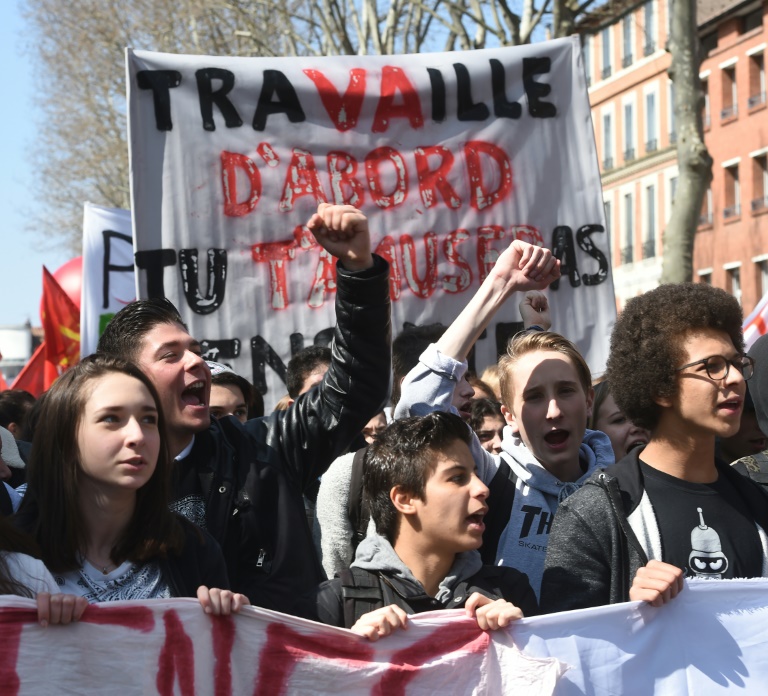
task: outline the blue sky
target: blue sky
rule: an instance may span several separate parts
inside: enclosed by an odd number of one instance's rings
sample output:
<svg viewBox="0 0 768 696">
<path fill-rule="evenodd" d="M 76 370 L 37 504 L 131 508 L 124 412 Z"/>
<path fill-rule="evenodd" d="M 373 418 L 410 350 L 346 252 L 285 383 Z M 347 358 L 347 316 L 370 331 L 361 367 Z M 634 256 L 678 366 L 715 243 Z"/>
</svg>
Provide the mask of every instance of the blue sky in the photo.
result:
<svg viewBox="0 0 768 696">
<path fill-rule="evenodd" d="M 35 204 L 30 192 L 36 184 L 26 152 L 32 148 L 36 128 L 42 119 L 33 102 L 32 66 L 28 55 L 24 54 L 25 27 L 16 0 L 3 0 L 0 4 L 0 65 L 4 66 L 2 85 L 4 97 L 0 113 L 0 242 L 2 249 L 0 268 L 0 291 L 3 301 L 0 307 L 0 326 L 20 324 L 29 319 L 34 326 L 40 326 L 39 305 L 42 292 L 42 265 L 54 271 L 72 257 L 70 252 L 56 247 L 52 241 L 27 229 L 24 213 Z"/>
</svg>

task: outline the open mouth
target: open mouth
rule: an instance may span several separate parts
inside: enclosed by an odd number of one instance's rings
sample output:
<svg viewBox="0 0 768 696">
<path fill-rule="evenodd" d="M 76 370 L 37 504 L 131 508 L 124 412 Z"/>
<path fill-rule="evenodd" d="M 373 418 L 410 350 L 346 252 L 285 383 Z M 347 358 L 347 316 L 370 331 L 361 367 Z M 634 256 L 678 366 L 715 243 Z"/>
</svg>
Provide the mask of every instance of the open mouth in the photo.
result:
<svg viewBox="0 0 768 696">
<path fill-rule="evenodd" d="M 469 524 L 473 527 L 480 529 L 480 531 L 484 530 L 485 526 L 483 521 L 486 513 L 487 509 L 482 510 L 466 517 Z"/>
<path fill-rule="evenodd" d="M 718 407 L 719 409 L 724 411 L 733 413 L 741 411 L 742 401 L 739 399 L 730 399 L 719 404 Z"/>
<path fill-rule="evenodd" d="M 561 429 L 556 429 L 549 432 L 544 436 L 544 440 L 551 446 L 555 447 L 559 447 L 565 444 L 569 437 L 569 432 Z"/>
<path fill-rule="evenodd" d="M 181 397 L 182 401 L 187 405 L 192 406 L 199 406 L 204 405 L 204 400 L 205 382 L 198 380 L 190 385 L 182 392 Z"/>
<path fill-rule="evenodd" d="M 628 453 L 637 448 L 645 447 L 647 444 L 647 440 L 642 439 L 631 442 L 627 447 L 626 452 Z"/>
</svg>

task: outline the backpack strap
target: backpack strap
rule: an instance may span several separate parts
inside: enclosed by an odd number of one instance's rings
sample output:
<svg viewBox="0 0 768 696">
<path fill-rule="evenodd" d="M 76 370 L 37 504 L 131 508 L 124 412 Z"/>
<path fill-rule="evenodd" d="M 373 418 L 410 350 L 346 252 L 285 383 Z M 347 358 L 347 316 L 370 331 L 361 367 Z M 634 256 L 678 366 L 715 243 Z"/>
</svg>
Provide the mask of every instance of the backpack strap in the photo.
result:
<svg viewBox="0 0 768 696">
<path fill-rule="evenodd" d="M 489 485 L 489 495 L 487 501 L 489 510 L 485 518 L 485 531 L 483 535 L 483 542 L 480 552 L 484 565 L 495 565 L 496 557 L 500 538 L 510 519 L 518 477 L 507 463 L 502 458 L 499 467 Z"/>
<path fill-rule="evenodd" d="M 352 464 L 348 504 L 348 516 L 353 530 L 351 541 L 353 553 L 361 541 L 366 537 L 370 516 L 368 508 L 363 503 L 363 479 L 364 461 L 367 450 L 367 446 L 355 452 Z"/>
<path fill-rule="evenodd" d="M 342 570 L 339 574 L 342 584 L 342 591 L 344 622 L 346 628 L 350 628 L 365 614 L 384 606 L 384 597 L 378 574 L 361 568 L 354 567 Z"/>
</svg>

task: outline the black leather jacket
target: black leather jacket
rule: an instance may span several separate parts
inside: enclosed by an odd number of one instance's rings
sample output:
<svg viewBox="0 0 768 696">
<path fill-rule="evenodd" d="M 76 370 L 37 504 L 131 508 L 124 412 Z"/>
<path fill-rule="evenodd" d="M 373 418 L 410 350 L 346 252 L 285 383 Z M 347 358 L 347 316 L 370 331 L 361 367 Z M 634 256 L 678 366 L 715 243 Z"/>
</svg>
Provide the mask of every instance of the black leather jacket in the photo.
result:
<svg viewBox="0 0 768 696">
<path fill-rule="evenodd" d="M 289 613 L 298 598 L 326 579 L 315 551 L 301 495 L 349 445 L 371 417 L 381 410 L 388 399 L 391 376 L 391 337 L 388 265 L 376 255 L 374 268 L 352 274 L 339 267 L 337 276 L 336 321 L 330 368 L 321 384 L 297 399 L 290 409 L 242 424 L 231 417 L 212 422 L 210 429 L 196 435 L 194 447 L 182 465 L 196 466 L 206 501 L 206 526 L 224 551 L 231 588 L 248 596 L 252 604 Z"/>
</svg>

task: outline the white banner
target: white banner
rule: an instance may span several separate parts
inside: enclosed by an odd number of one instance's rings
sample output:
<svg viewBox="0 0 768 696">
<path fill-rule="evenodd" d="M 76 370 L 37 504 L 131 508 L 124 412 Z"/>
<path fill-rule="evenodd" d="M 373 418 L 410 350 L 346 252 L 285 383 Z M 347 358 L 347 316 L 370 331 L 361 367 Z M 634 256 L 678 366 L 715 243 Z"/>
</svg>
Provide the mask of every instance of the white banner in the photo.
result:
<svg viewBox="0 0 768 696">
<path fill-rule="evenodd" d="M 418 55 L 285 58 L 231 58 L 174 55 L 127 50 L 130 148 L 138 291 L 140 296 L 166 295 L 178 306 L 195 337 L 204 341 L 211 357 L 227 362 L 276 400 L 286 390 L 278 379 L 293 351 L 313 342 L 324 343 L 333 324 L 334 266 L 303 226 L 320 201 L 355 204 L 369 216 L 375 250 L 390 260 L 394 328 L 397 333 L 405 323 L 451 322 L 493 265 L 500 250 L 516 237 L 552 248 L 563 262 L 563 278 L 549 291 L 555 328 L 577 342 L 596 374 L 604 370 L 615 307 L 599 173 L 578 37 L 512 48 Z M 516 298 L 478 344 L 476 365 L 486 367 L 520 320 Z"/>
<path fill-rule="evenodd" d="M 136 298 L 134 273 L 131 216 L 129 211 L 104 207 L 85 202 L 83 228 L 83 262 L 81 294 L 81 358 L 94 352 L 103 329 L 114 314 Z"/>
<path fill-rule="evenodd" d="M 659 609 L 635 602 L 522 620 L 508 630 L 484 633 L 459 610 L 428 613 L 411 618 L 408 629 L 373 643 L 342 630 L 250 607 L 234 618 L 214 618 L 204 615 L 195 599 L 118 603 L 90 606 L 79 625 L 38 627 L 33 601 L 5 596 L 0 604 L 0 690 L 5 695 L 33 696 L 60 693 L 109 695 L 191 694 L 311 694 L 335 696 L 342 694 L 512 694 L 519 695 L 623 694 L 716 695 L 737 687 L 744 694 L 764 694 L 768 678 L 768 581 L 692 581 L 675 601 Z"/>
</svg>

